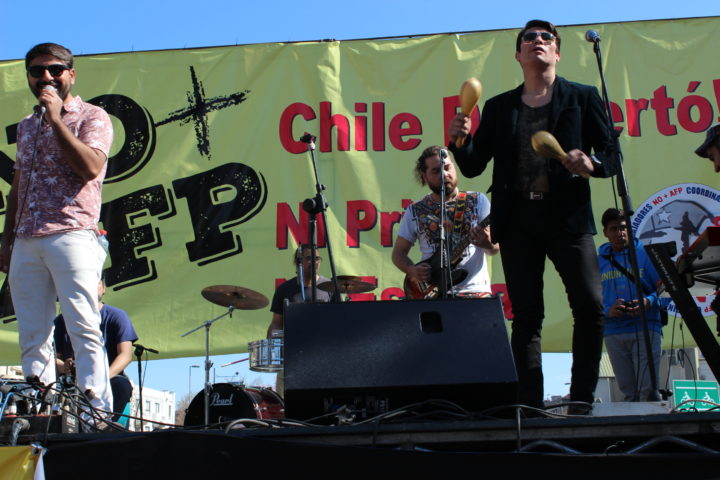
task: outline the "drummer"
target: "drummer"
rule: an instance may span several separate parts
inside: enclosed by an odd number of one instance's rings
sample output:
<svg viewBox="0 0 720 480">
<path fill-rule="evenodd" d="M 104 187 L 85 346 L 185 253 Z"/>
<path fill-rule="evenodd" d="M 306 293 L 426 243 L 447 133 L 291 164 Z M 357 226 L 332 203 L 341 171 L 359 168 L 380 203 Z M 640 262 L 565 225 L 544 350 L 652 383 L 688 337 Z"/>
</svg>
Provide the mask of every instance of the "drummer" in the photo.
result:
<svg viewBox="0 0 720 480">
<path fill-rule="evenodd" d="M 267 337 L 272 338 L 274 331 L 282 331 L 284 327 L 283 314 L 284 299 L 288 299 L 290 303 L 310 302 L 312 297 L 311 291 L 312 279 L 311 275 L 312 249 L 310 245 L 301 244 L 297 249 L 293 257 L 293 262 L 296 268 L 296 276 L 278 286 L 273 297 L 270 309 L 273 314 L 272 319 L 267 331 Z M 321 260 L 319 255 L 315 257 L 316 285 L 329 281 L 329 279 L 318 274 Z M 331 293 L 316 288 L 316 302 L 329 302 L 331 298 Z"/>
</svg>

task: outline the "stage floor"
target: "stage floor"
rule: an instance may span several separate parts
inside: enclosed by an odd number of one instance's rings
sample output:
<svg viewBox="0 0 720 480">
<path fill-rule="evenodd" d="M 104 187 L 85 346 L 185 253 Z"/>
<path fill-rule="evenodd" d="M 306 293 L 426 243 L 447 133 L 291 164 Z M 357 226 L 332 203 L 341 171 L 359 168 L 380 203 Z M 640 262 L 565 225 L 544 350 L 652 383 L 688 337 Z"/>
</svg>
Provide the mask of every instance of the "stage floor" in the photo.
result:
<svg viewBox="0 0 720 480">
<path fill-rule="evenodd" d="M 534 478 L 568 478 L 573 475 L 589 478 L 693 478 L 720 478 L 720 412 L 630 416 L 434 421 L 421 420 L 392 423 L 371 422 L 359 425 L 314 427 L 307 426 L 238 428 L 229 431 L 181 429 L 139 433 L 22 435 L 19 443 L 38 442 L 48 448 L 44 459 L 47 478 L 142 478 L 208 478 L 215 475 L 237 477 L 248 474 L 279 475 L 307 474 L 317 477 L 393 474 L 411 475 L 449 474 L 467 472 L 470 467 L 478 474 L 528 475 Z"/>
</svg>

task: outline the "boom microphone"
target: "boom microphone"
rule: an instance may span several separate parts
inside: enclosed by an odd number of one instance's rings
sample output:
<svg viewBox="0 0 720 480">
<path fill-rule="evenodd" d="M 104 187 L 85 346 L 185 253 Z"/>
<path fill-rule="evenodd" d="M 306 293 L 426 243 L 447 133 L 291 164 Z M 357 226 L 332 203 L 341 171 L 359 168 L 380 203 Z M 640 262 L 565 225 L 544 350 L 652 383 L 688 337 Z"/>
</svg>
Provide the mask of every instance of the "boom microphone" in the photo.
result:
<svg viewBox="0 0 720 480">
<path fill-rule="evenodd" d="M 139 349 L 141 355 L 143 351 L 146 351 L 155 354 L 159 354 L 159 351 L 156 350 L 142 345 L 137 343 L 132 344 L 136 349 L 136 353 Z"/>
<path fill-rule="evenodd" d="M 598 32 L 592 29 L 589 29 L 585 34 L 585 38 L 588 42 L 593 43 L 599 43 L 601 39 L 600 40 L 600 36 Z"/>
</svg>

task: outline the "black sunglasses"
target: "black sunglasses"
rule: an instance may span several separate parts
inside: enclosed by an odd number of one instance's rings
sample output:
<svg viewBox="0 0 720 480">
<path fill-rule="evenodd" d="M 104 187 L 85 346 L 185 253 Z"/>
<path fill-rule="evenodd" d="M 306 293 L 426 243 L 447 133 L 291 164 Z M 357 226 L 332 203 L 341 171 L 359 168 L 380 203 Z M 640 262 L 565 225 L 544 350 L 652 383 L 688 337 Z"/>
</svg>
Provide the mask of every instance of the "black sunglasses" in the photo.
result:
<svg viewBox="0 0 720 480">
<path fill-rule="evenodd" d="M 555 38 L 554 34 L 547 32 L 528 32 L 523 35 L 522 40 L 525 42 L 532 42 L 539 36 L 545 42 L 552 42 Z"/>
<path fill-rule="evenodd" d="M 58 77 L 62 75 L 65 70 L 70 70 L 69 66 L 62 64 L 53 64 L 51 65 L 35 65 L 28 68 L 27 71 L 32 78 L 39 78 L 43 76 L 46 69 L 52 77 Z"/>
</svg>

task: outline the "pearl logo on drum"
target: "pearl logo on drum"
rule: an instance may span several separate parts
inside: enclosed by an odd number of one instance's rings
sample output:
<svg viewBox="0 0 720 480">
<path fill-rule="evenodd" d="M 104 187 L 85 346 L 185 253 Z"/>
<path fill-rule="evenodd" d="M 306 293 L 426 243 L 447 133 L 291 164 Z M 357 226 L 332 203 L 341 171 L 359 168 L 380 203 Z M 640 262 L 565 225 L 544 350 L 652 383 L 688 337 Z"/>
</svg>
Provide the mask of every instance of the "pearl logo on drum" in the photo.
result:
<svg viewBox="0 0 720 480">
<path fill-rule="evenodd" d="M 221 398 L 221 393 L 216 391 L 211 394 L 210 401 L 210 406 L 224 406 L 233 405 L 233 401 L 234 393 L 231 393 L 227 399 Z"/>
</svg>

